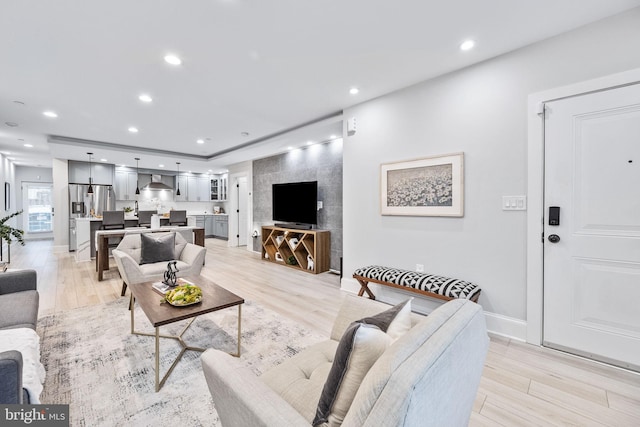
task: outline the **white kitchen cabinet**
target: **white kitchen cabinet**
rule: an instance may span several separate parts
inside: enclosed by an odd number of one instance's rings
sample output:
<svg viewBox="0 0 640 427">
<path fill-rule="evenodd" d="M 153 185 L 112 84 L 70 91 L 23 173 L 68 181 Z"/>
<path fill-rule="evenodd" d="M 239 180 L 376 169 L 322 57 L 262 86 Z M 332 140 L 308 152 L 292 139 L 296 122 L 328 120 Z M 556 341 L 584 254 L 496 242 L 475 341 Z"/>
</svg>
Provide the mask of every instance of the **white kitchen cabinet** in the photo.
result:
<svg viewBox="0 0 640 427">
<path fill-rule="evenodd" d="M 116 196 L 116 200 L 135 200 L 136 198 L 135 190 L 136 190 L 138 183 L 138 176 L 135 171 L 115 170 L 115 185 L 114 187 Z"/>
<path fill-rule="evenodd" d="M 203 177 L 199 177 L 197 183 L 198 198 L 199 197 L 198 201 L 209 201 L 209 179 L 208 175 Z"/>
<path fill-rule="evenodd" d="M 214 237 L 225 239 L 228 239 L 228 216 L 224 215 L 213 215 L 214 221 L 214 229 L 213 233 Z"/>
<path fill-rule="evenodd" d="M 208 237 L 213 237 L 214 235 L 214 216 L 212 215 L 206 215 L 205 218 L 204 226 L 205 230 L 205 236 Z"/>
<path fill-rule="evenodd" d="M 189 201 L 209 201 L 209 176 L 188 176 L 187 181 L 188 192 L 187 199 Z"/>
<path fill-rule="evenodd" d="M 203 215 L 196 215 L 195 218 L 195 226 L 199 228 L 204 228 L 205 226 L 205 216 Z"/>
<path fill-rule="evenodd" d="M 91 177 L 92 184 L 105 185 L 113 185 L 114 173 L 114 165 L 110 164 L 106 164 L 91 162 L 91 171 L 88 162 L 83 162 L 68 160 L 68 183 L 85 184 L 89 184 L 89 178 Z"/>
</svg>

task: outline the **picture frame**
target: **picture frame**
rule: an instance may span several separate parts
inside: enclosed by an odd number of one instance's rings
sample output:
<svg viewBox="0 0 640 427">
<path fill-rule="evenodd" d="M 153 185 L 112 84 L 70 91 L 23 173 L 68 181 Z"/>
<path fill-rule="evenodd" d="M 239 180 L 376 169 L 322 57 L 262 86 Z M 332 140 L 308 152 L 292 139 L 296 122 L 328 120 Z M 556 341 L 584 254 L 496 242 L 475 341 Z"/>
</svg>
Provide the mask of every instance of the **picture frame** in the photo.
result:
<svg viewBox="0 0 640 427">
<path fill-rule="evenodd" d="M 380 183 L 381 215 L 459 217 L 464 217 L 464 153 L 460 152 L 392 163 L 381 164 L 380 171 Z"/>
<path fill-rule="evenodd" d="M 5 192 L 4 190 L 5 205 L 4 210 L 7 211 L 10 209 L 10 184 L 9 182 L 5 182 L 4 187 Z"/>
</svg>

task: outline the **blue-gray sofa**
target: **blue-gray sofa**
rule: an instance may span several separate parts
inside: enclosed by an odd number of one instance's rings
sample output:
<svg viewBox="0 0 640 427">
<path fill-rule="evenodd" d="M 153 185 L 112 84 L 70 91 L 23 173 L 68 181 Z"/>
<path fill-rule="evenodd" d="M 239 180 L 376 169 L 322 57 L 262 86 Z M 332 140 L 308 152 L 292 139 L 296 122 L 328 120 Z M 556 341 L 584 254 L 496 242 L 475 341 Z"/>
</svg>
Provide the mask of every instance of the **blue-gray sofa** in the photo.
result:
<svg viewBox="0 0 640 427">
<path fill-rule="evenodd" d="M 39 295 L 37 289 L 37 277 L 35 269 L 14 271 L 0 272 L 0 331 L 8 329 L 27 328 L 35 331 L 36 327 L 39 304 Z M 33 402 L 28 393 L 23 387 L 22 375 L 23 365 L 22 353 L 14 350 L 0 352 L 0 404 L 28 404 Z"/>
</svg>

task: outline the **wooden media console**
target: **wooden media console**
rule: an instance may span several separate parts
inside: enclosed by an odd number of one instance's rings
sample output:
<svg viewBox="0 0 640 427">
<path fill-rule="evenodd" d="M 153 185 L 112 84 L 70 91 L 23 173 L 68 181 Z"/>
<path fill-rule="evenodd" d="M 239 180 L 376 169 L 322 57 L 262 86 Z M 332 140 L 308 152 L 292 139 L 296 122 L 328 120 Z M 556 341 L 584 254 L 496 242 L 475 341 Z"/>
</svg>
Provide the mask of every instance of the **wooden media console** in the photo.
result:
<svg viewBox="0 0 640 427">
<path fill-rule="evenodd" d="M 262 226 L 262 259 L 315 274 L 325 272 L 330 269 L 330 231 L 322 230 L 305 230 L 272 226 Z"/>
</svg>

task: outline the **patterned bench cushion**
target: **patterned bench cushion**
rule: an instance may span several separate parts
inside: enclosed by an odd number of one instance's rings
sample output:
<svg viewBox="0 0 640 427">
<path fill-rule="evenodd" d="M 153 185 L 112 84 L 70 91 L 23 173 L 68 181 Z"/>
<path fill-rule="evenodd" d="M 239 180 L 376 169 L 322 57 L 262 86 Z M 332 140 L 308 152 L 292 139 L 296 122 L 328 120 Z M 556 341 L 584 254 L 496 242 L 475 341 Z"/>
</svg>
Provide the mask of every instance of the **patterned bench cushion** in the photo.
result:
<svg viewBox="0 0 640 427">
<path fill-rule="evenodd" d="M 473 283 L 457 279 L 430 274 L 380 266 L 367 266 L 356 270 L 353 276 L 358 276 L 373 280 L 391 283 L 397 285 L 411 288 L 444 296 L 451 298 L 472 299 L 481 291 L 480 287 Z"/>
</svg>

